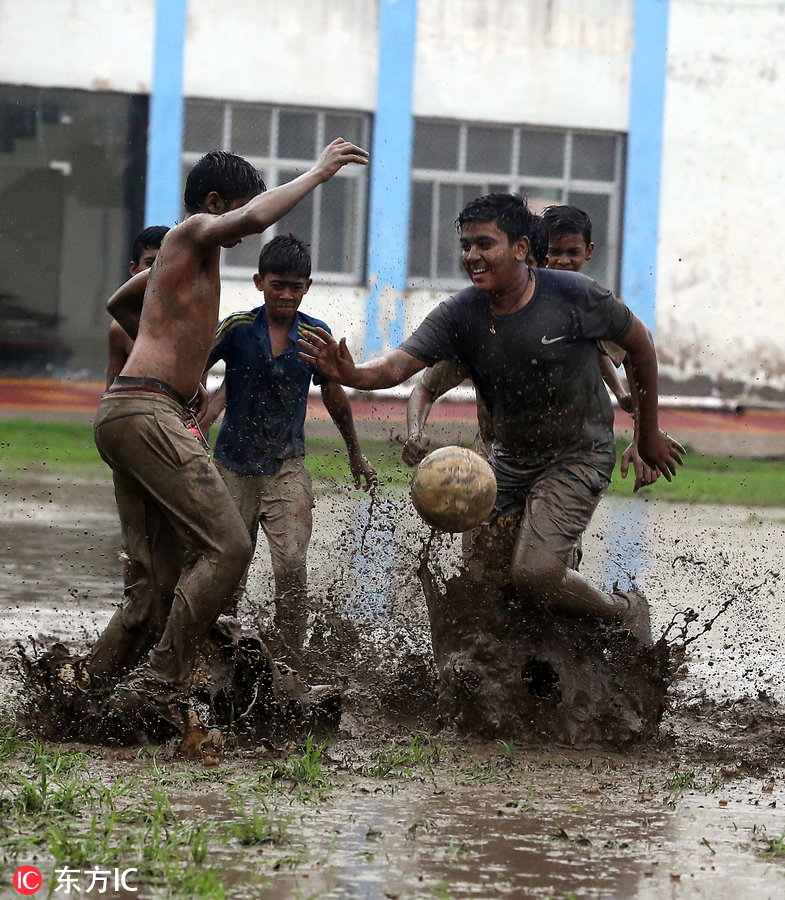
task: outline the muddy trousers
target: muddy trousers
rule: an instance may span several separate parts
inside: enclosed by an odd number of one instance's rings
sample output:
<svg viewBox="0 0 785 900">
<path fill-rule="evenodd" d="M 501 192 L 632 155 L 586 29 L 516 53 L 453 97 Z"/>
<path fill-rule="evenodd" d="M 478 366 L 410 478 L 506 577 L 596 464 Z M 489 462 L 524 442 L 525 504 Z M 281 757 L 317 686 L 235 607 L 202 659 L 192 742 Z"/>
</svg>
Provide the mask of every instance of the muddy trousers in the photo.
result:
<svg viewBox="0 0 785 900">
<path fill-rule="evenodd" d="M 92 674 L 112 680 L 132 669 L 149 650 L 149 668 L 156 678 L 181 688 L 187 685 L 201 643 L 234 592 L 250 559 L 251 545 L 244 524 L 214 465 L 185 426 L 185 411 L 176 401 L 162 394 L 119 392 L 105 395 L 95 421 L 95 438 L 100 454 L 113 471 L 117 504 L 128 561 L 126 568 L 127 585 L 122 604 L 91 650 L 88 666 Z"/>
<path fill-rule="evenodd" d="M 255 548 L 260 526 L 268 542 L 275 585 L 275 605 L 274 626 L 287 648 L 297 652 L 302 650 L 306 635 L 308 608 L 306 558 L 312 532 L 312 512 L 314 504 L 312 482 L 301 456 L 283 460 L 277 472 L 264 476 L 249 476 L 238 474 L 217 462 L 217 467 L 239 511 Z M 235 606 L 245 587 L 247 571 L 234 602 Z"/>
</svg>

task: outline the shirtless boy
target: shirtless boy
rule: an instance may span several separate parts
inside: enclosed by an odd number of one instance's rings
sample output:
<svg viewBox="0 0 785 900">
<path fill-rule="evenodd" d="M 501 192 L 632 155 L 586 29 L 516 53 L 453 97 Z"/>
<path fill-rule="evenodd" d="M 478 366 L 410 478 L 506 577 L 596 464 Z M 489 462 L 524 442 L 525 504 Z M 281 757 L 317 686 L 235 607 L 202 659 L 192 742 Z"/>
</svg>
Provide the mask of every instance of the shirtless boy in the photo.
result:
<svg viewBox="0 0 785 900">
<path fill-rule="evenodd" d="M 97 449 L 116 474 L 117 496 L 124 534 L 145 535 L 151 521 L 163 516 L 171 524 L 185 555 L 170 605 L 163 598 L 157 582 L 129 585 L 123 603 L 93 647 L 87 663 L 88 675 L 110 685 L 127 672 L 108 701 L 119 709 L 162 709 L 185 693 L 200 645 L 239 583 L 251 554 L 250 537 L 221 477 L 199 441 L 187 430 L 193 418 L 188 406 L 202 391 L 200 384 L 217 327 L 220 289 L 220 249 L 237 245 L 244 237 L 261 233 L 347 163 L 368 164 L 367 152 L 340 138 L 329 144 L 313 167 L 298 178 L 266 193 L 259 173 L 244 159 L 221 151 L 209 153 L 196 164 L 187 177 L 184 201 L 189 216 L 167 234 L 152 270 L 135 275 L 110 298 L 107 308 L 135 342 L 127 363 L 102 400 L 94 424 Z M 149 650 L 148 660 L 128 673 Z M 150 545 L 149 553 L 159 555 L 162 548 Z M 152 572 L 162 561 L 152 558 Z M 145 545 L 137 538 L 133 546 Z"/>
</svg>

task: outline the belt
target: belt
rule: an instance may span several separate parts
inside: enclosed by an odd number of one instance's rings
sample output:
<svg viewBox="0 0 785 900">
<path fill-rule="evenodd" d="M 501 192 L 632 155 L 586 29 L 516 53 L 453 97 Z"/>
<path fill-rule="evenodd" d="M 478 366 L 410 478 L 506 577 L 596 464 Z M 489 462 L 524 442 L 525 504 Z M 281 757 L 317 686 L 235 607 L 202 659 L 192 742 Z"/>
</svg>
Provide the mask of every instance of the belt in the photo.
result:
<svg viewBox="0 0 785 900">
<path fill-rule="evenodd" d="M 106 393 L 130 391 L 154 393 L 166 395 L 186 409 L 189 403 L 177 390 L 167 383 L 155 378 L 118 375 Z"/>
</svg>

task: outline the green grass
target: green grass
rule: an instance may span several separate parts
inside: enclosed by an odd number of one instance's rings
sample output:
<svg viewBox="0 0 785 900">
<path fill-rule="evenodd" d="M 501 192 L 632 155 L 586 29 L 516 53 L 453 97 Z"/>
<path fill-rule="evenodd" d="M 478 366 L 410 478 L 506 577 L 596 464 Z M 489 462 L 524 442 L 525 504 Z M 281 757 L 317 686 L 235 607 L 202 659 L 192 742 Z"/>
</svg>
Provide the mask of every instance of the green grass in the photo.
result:
<svg viewBox="0 0 785 900">
<path fill-rule="evenodd" d="M 717 457 L 689 452 L 675 479 L 670 484 L 661 477 L 657 484 L 638 493 L 639 498 L 655 497 L 682 502 L 785 507 L 785 466 L 781 460 L 732 457 Z M 107 471 L 96 450 L 90 426 L 72 422 L 39 422 L 20 419 L 0 419 L 0 477 L 17 478 L 25 474 L 51 472 L 78 475 L 99 476 Z M 306 464 L 313 477 L 323 485 L 350 485 L 351 481 L 345 449 L 341 440 L 308 438 L 306 442 Z M 412 472 L 401 460 L 399 443 L 362 440 L 363 450 L 376 468 L 383 486 L 394 488 L 406 488 Z M 633 475 L 623 480 L 616 469 L 609 491 L 612 496 L 632 496 Z M 619 442 L 619 458 L 625 445 Z"/>
<path fill-rule="evenodd" d="M 737 457 L 717 457 L 688 452 L 684 466 L 680 467 L 674 480 L 669 483 L 661 477 L 654 486 L 642 489 L 637 496 L 659 498 L 684 502 L 760 506 L 785 506 L 785 465 L 782 460 L 770 459 L 749 459 Z M 616 495 L 631 495 L 634 477 L 631 471 L 626 480 L 621 478 L 617 466 L 609 493 Z M 620 448 L 616 456 L 620 457 L 626 444 Z"/>
<path fill-rule="evenodd" d="M 82 423 L 64 422 L 40 422 L 21 419 L 0 419 L 0 476 L 14 477 L 27 472 L 72 472 L 76 470 L 100 471 L 105 465 L 100 458 L 95 446 L 91 427 Z"/>
</svg>

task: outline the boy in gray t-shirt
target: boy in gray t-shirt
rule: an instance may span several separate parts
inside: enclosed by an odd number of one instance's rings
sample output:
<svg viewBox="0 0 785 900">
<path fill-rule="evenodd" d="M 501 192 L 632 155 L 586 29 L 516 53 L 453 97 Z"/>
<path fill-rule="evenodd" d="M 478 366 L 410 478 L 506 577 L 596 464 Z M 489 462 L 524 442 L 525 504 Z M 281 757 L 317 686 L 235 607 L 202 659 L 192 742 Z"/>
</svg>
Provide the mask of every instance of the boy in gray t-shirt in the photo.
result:
<svg viewBox="0 0 785 900">
<path fill-rule="evenodd" d="M 657 364 L 653 343 L 646 327 L 614 295 L 583 275 L 529 268 L 526 264 L 532 216 L 523 198 L 508 194 L 492 194 L 469 203 L 458 217 L 462 263 L 473 285 L 438 306 L 397 350 L 356 366 L 343 340 L 338 343 L 327 331 L 318 331 L 299 342 L 305 357 L 331 378 L 363 390 L 394 386 L 441 359 L 452 359 L 465 364 L 491 414 L 495 439 L 490 460 L 497 479 L 499 508 L 521 504 L 525 510 L 514 550 L 511 575 L 519 591 L 537 601 L 544 597 L 551 608 L 624 626 L 645 643 L 651 642 L 648 603 L 635 591 L 604 594 L 569 566 L 576 540 L 582 535 L 610 478 L 614 460 L 611 405 L 600 376 L 596 340 L 613 340 L 627 351 L 636 379 L 639 453 L 645 462 L 671 481 L 684 449 L 659 429 L 657 409 Z"/>
</svg>

